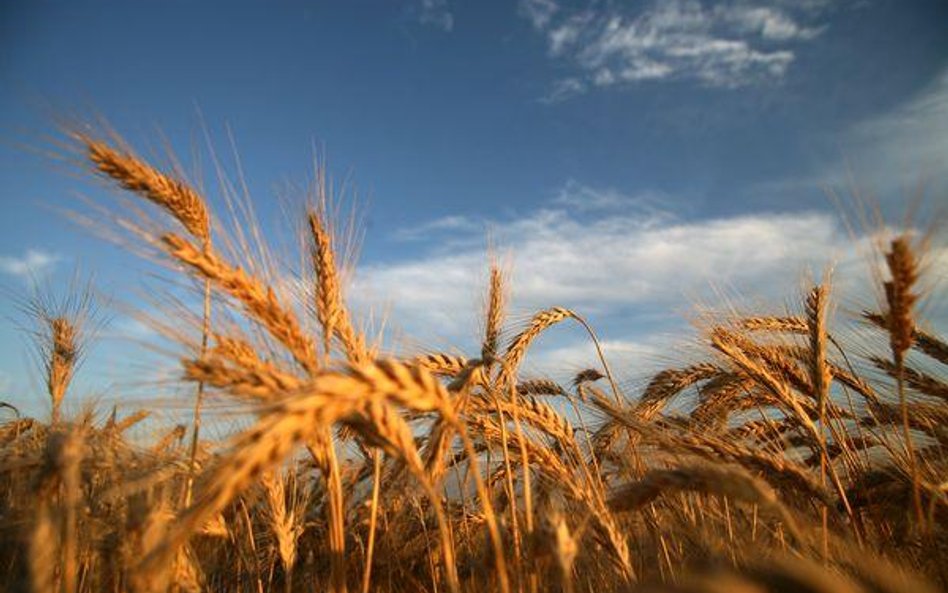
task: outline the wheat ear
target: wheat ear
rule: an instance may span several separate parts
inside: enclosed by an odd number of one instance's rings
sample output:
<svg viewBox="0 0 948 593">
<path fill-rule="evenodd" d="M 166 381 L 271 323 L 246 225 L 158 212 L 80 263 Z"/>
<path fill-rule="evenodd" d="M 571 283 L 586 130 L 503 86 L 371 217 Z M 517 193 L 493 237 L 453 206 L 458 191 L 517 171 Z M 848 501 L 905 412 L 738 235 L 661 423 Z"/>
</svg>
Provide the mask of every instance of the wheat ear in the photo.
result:
<svg viewBox="0 0 948 593">
<path fill-rule="evenodd" d="M 506 294 L 502 270 L 496 264 L 491 266 L 490 273 L 490 283 L 484 340 L 482 346 L 481 358 L 488 367 L 498 358 L 498 344 L 505 316 Z"/>
<path fill-rule="evenodd" d="M 203 241 L 210 237 L 210 219 L 205 202 L 200 195 L 185 183 L 154 168 L 130 153 L 116 150 L 104 143 L 87 136 L 80 135 L 77 139 L 85 145 L 87 156 L 99 173 L 115 181 L 123 188 L 138 194 L 160 207 L 181 223 L 190 234 Z"/>
<path fill-rule="evenodd" d="M 722 372 L 718 367 L 709 363 L 701 363 L 681 369 L 668 369 L 660 372 L 653 377 L 645 389 L 634 409 L 639 418 L 643 420 L 650 420 L 663 408 L 670 398 L 692 385 L 701 381 L 712 378 Z"/>
<path fill-rule="evenodd" d="M 295 314 L 280 303 L 272 289 L 260 280 L 246 273 L 243 269 L 229 265 L 214 253 L 204 252 L 182 237 L 168 232 L 161 239 L 171 256 L 214 283 L 243 305 L 248 314 L 259 322 L 276 339 L 287 349 L 301 367 L 312 375 L 318 368 L 313 341 L 303 331 Z"/>
<path fill-rule="evenodd" d="M 890 345 L 897 375 L 896 380 L 903 420 L 903 436 L 912 482 L 913 500 L 917 520 L 921 526 L 924 520 L 917 464 L 909 422 L 908 404 L 906 398 L 904 380 L 904 364 L 905 354 L 914 343 L 914 307 L 918 297 L 912 290 L 918 278 L 918 267 L 913 250 L 907 235 L 902 235 L 891 240 L 889 252 L 884 255 L 891 278 L 883 284 L 888 310 L 886 316 Z"/>
<path fill-rule="evenodd" d="M 117 182 L 122 188 L 135 193 L 154 203 L 174 218 L 196 239 L 200 242 L 205 253 L 209 255 L 211 248 L 210 217 L 205 200 L 186 183 L 154 168 L 130 153 L 116 150 L 105 143 L 79 134 L 78 139 L 85 145 L 88 158 L 99 173 Z M 196 453 L 201 423 L 200 413 L 204 394 L 204 382 L 198 382 L 193 414 L 193 429 L 190 450 L 190 469 L 184 495 L 185 505 L 189 504 L 193 482 L 194 458 Z M 203 291 L 202 339 L 199 356 L 203 358 L 207 350 L 210 327 L 211 305 L 210 280 L 205 277 Z"/>
<path fill-rule="evenodd" d="M 311 257 L 316 277 L 316 285 L 315 292 L 317 317 L 323 328 L 324 336 L 324 349 L 328 358 L 333 336 L 338 337 L 350 362 L 357 363 L 365 361 L 368 357 L 363 336 L 355 331 L 342 295 L 342 289 L 334 251 L 332 244 L 332 237 L 321 215 L 316 212 L 310 212 L 308 218 L 313 244 Z"/>
<path fill-rule="evenodd" d="M 60 409 L 63 398 L 70 383 L 76 366 L 78 355 L 76 328 L 66 317 L 57 317 L 49 320 L 50 338 L 50 348 L 48 360 L 44 361 L 47 372 L 47 386 L 52 405 L 52 417 L 53 423 L 58 423 L 60 418 Z"/>
</svg>

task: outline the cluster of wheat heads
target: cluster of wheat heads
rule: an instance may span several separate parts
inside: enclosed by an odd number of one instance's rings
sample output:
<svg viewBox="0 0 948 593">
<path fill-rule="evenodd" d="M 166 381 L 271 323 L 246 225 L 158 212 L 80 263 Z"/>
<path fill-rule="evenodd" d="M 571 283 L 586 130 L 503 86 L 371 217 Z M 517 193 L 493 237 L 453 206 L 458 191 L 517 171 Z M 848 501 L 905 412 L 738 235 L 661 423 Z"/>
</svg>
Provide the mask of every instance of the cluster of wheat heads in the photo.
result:
<svg viewBox="0 0 948 593">
<path fill-rule="evenodd" d="M 53 412 L 50 421 L 18 417 L 0 426 L 0 529 L 5 530 L 0 558 L 7 588 L 40 593 L 207 591 L 635 591 L 929 591 L 948 584 L 944 558 L 948 556 L 948 430 L 948 343 L 927 330 L 917 311 L 920 251 L 906 234 L 888 242 L 882 307 L 850 321 L 833 318 L 829 285 L 811 286 L 790 315 L 719 318 L 703 334 L 705 359 L 661 372 L 639 390 L 621 391 L 608 365 L 579 372 L 570 384 L 522 374 L 520 367 L 537 337 L 561 323 L 579 323 L 597 341 L 586 321 L 574 310 L 556 306 L 536 313 L 523 327 L 505 328 L 506 278 L 497 267 L 491 269 L 482 349 L 473 357 L 437 352 L 398 357 L 381 355 L 348 310 L 331 219 L 323 202 L 306 212 L 305 270 L 295 297 L 261 273 L 261 263 L 239 265 L 222 249 L 207 201 L 178 175 L 157 170 L 127 149 L 83 133 L 73 138 L 90 171 L 161 208 L 154 232 L 142 235 L 205 296 L 198 339 L 184 341 L 180 380 L 194 386 L 194 415 L 148 442 L 124 436 L 145 414 L 100 419 L 91 411 L 67 418 L 60 410 L 78 359 L 82 325 L 70 312 L 38 314 L 44 370 Z M 223 446 L 207 439 L 198 430 L 205 397 L 242 403 L 254 420 Z M 849 324 L 861 330 L 851 346 L 834 332 Z"/>
</svg>

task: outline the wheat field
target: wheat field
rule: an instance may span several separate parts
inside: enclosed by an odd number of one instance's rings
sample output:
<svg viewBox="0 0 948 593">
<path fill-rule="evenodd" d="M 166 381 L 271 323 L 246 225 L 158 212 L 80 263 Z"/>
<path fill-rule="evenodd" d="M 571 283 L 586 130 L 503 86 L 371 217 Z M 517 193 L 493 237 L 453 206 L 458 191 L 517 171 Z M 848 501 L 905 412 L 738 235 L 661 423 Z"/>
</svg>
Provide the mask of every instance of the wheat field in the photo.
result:
<svg viewBox="0 0 948 593">
<path fill-rule="evenodd" d="M 803 288 L 790 312 L 718 315 L 701 330 L 703 360 L 657 372 L 641 390 L 621 389 L 583 312 L 555 305 L 535 313 L 525 325 L 507 321 L 508 278 L 499 266 L 489 270 L 480 352 L 418 352 L 410 356 L 390 356 L 347 307 L 343 266 L 347 261 L 330 204 L 317 199 L 300 217 L 303 274 L 282 283 L 273 261 L 252 245 L 258 237 L 225 235 L 205 197 L 176 170 L 158 170 L 112 136 L 71 132 L 67 146 L 86 173 L 128 196 L 85 218 L 130 229 L 140 246 L 192 284 L 197 306 L 164 331 L 180 343 L 179 382 L 188 387 L 190 409 L 177 425 L 149 427 L 149 438 L 131 438 L 129 431 L 148 417 L 148 410 L 101 417 L 95 410 L 70 415 L 63 412 L 88 334 L 90 302 L 78 294 L 62 307 L 38 300 L 27 311 L 34 318 L 50 418 L 15 417 L 0 426 L 0 514 L 2 579 L 5 590 L 41 593 L 130 592 L 546 592 L 926 592 L 948 588 L 948 341 L 932 332 L 920 312 L 927 240 L 911 229 L 890 234 L 880 245 L 879 306 L 848 317 L 829 305 L 836 296 L 829 280 Z M 564 384 L 520 370 L 538 335 L 575 323 L 595 343 L 601 363 Z M 241 409 L 251 418 L 224 443 L 207 437 L 212 404 Z"/>
</svg>

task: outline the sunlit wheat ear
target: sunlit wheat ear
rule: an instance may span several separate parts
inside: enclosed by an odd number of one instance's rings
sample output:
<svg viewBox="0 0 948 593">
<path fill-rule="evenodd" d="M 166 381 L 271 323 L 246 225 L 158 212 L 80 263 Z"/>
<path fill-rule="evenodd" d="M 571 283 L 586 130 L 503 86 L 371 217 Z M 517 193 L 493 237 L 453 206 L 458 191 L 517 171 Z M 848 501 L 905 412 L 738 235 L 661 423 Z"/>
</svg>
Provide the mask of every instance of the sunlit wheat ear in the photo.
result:
<svg viewBox="0 0 948 593">
<path fill-rule="evenodd" d="M 485 323 L 485 334 L 482 346 L 481 358 L 488 366 L 498 357 L 499 340 L 503 325 L 506 311 L 506 302 L 507 298 L 503 273 L 500 267 L 494 263 L 490 270 L 490 282 L 487 313 Z"/>
<path fill-rule="evenodd" d="M 935 360 L 943 364 L 948 365 L 948 342 L 932 333 L 920 329 L 916 326 L 913 331 L 913 347 Z M 874 325 L 884 330 L 888 330 L 888 325 L 887 316 L 868 311 L 863 311 L 861 316 Z"/>
<path fill-rule="evenodd" d="M 425 369 L 429 372 L 436 375 L 452 377 L 459 375 L 468 365 L 469 361 L 465 357 L 443 353 L 432 353 L 418 356 L 410 360 L 409 364 L 421 367 Z"/>
<path fill-rule="evenodd" d="M 49 360 L 43 362 L 47 365 L 47 386 L 52 405 L 52 415 L 54 422 L 59 421 L 61 404 L 74 372 L 78 354 L 76 328 L 69 320 L 63 317 L 58 317 L 49 320 L 50 330 L 50 353 Z"/>
<path fill-rule="evenodd" d="M 750 331 L 765 331 L 805 334 L 808 332 L 808 326 L 806 320 L 800 317 L 792 316 L 786 316 L 782 317 L 774 316 L 747 316 L 739 319 L 738 324 L 741 328 Z"/>
<path fill-rule="evenodd" d="M 670 399 L 683 390 L 694 384 L 714 377 L 722 372 L 716 365 L 708 363 L 701 363 L 681 369 L 668 369 L 660 372 L 652 378 L 635 407 L 635 412 L 642 420 L 649 420 L 659 413 Z"/>
<path fill-rule="evenodd" d="M 531 343 L 546 329 L 564 320 L 577 317 L 572 310 L 559 307 L 554 307 L 538 313 L 532 318 L 527 328 L 514 337 L 506 350 L 503 361 L 503 375 L 507 381 L 513 381 Z"/>
<path fill-rule="evenodd" d="M 883 284 L 888 310 L 886 316 L 893 358 L 897 366 L 901 365 L 906 351 L 911 347 L 914 341 L 914 305 L 919 297 L 912 291 L 918 279 L 918 264 L 907 236 L 903 235 L 891 240 L 890 251 L 884 255 L 891 278 Z"/>
<path fill-rule="evenodd" d="M 913 485 L 913 497 L 916 519 L 919 524 L 924 522 L 916 456 L 910 425 L 909 413 L 904 384 L 905 353 L 913 346 L 915 325 L 914 310 L 918 295 L 913 292 L 918 278 L 918 263 L 908 236 L 903 234 L 890 242 L 890 251 L 884 254 L 891 279 L 883 283 L 888 310 L 886 316 L 889 341 L 896 372 L 897 389 L 902 410 L 903 428 L 903 437 Z"/>
<path fill-rule="evenodd" d="M 565 389 L 556 382 L 550 379 L 534 379 L 523 381 L 518 383 L 516 387 L 518 394 L 524 396 L 528 395 L 539 396 L 557 396 L 568 395 Z"/>
<path fill-rule="evenodd" d="M 283 566 L 286 578 L 290 577 L 297 558 L 297 540 L 303 531 L 302 518 L 298 514 L 298 508 L 287 506 L 286 478 L 280 473 L 271 473 L 265 473 L 261 481 L 267 504 L 265 517 L 268 525 L 276 540 L 277 554 Z"/>
<path fill-rule="evenodd" d="M 133 154 L 116 150 L 105 143 L 83 135 L 76 135 L 77 140 L 84 144 L 88 158 L 100 174 L 117 182 L 122 188 L 137 193 L 160 207 L 181 223 L 193 237 L 205 242 L 210 238 L 210 219 L 205 202 L 201 196 L 185 183 L 154 168 L 139 159 Z"/>
<path fill-rule="evenodd" d="M 267 401 L 286 393 L 295 391 L 301 388 L 303 383 L 300 379 L 269 364 L 263 362 L 251 368 L 230 365 L 217 356 L 203 359 L 183 359 L 184 379 L 195 382 L 203 382 L 212 387 L 223 390 L 232 395 Z"/>
<path fill-rule="evenodd" d="M 726 355 L 731 362 L 744 373 L 751 377 L 775 396 L 781 403 L 789 408 L 800 423 L 817 442 L 822 442 L 818 431 L 801 403 L 799 398 L 781 377 L 776 374 L 770 369 L 754 360 L 743 348 L 740 337 L 722 328 L 717 328 L 711 332 L 711 342 L 713 347 Z"/>
<path fill-rule="evenodd" d="M 171 256 L 217 286 L 243 305 L 247 314 L 265 328 L 274 338 L 282 344 L 304 370 L 312 374 L 318 369 L 315 346 L 311 338 L 304 333 L 295 314 L 279 302 L 272 288 L 259 279 L 248 274 L 239 267 L 233 267 L 211 252 L 205 252 L 180 236 L 169 233 L 161 238 Z"/>
<path fill-rule="evenodd" d="M 526 398 L 515 402 L 501 401 L 497 404 L 505 415 L 513 416 L 513 407 L 518 405 L 518 412 L 520 420 L 548 434 L 571 448 L 575 447 L 573 436 L 573 428 L 568 420 L 548 405 L 531 398 Z M 496 408 L 493 403 L 481 401 L 474 411 L 488 414 Z"/>
<path fill-rule="evenodd" d="M 308 218 L 312 241 L 312 263 L 316 275 L 315 306 L 317 317 L 323 328 L 324 338 L 324 349 L 328 357 L 333 337 L 338 337 L 349 361 L 355 363 L 365 362 L 368 358 L 364 337 L 355 330 L 343 299 L 341 283 L 331 235 L 320 213 L 310 211 Z"/>
<path fill-rule="evenodd" d="M 218 512 L 266 471 L 278 465 L 298 446 L 313 439 L 322 431 L 339 421 L 360 421 L 373 400 L 383 399 L 417 412 L 438 411 L 449 414 L 447 404 L 450 398 L 443 385 L 431 375 L 416 368 L 408 368 L 394 361 L 381 361 L 377 364 L 352 367 L 346 373 L 326 372 L 316 377 L 302 388 L 298 395 L 293 395 L 261 411 L 262 416 L 255 426 L 236 439 L 230 455 L 221 460 L 196 501 L 180 518 L 162 548 L 144 561 L 144 574 L 166 565 L 172 554 L 203 522 Z"/>
<path fill-rule="evenodd" d="M 806 325 L 808 329 L 809 347 L 809 362 L 808 367 L 810 380 L 819 408 L 819 416 L 822 422 L 829 397 L 832 374 L 826 360 L 827 336 L 827 312 L 828 290 L 826 285 L 817 285 L 809 291 L 805 300 Z"/>
</svg>

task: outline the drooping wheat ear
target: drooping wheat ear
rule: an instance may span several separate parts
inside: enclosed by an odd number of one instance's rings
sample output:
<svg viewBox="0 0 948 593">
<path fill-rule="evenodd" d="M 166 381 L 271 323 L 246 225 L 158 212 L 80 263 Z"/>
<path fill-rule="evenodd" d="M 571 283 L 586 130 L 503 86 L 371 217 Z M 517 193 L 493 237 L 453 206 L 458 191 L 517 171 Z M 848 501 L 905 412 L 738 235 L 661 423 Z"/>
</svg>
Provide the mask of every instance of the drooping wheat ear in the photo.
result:
<svg viewBox="0 0 948 593">
<path fill-rule="evenodd" d="M 339 339 L 349 361 L 357 364 L 368 359 L 363 336 L 354 329 L 347 309 L 343 300 L 341 283 L 332 242 L 332 237 L 321 215 L 316 212 L 310 212 L 308 218 L 313 244 L 311 258 L 316 276 L 315 303 L 317 317 L 323 328 L 324 338 L 324 349 L 328 358 L 334 335 Z"/>
<path fill-rule="evenodd" d="M 948 342 L 930 333 L 917 329 L 913 332 L 914 340 L 914 346 L 927 355 L 943 364 L 948 365 Z"/>
<path fill-rule="evenodd" d="M 793 390 L 780 378 L 763 365 L 757 363 L 741 348 L 739 336 L 720 328 L 712 331 L 712 346 L 723 353 L 744 373 L 752 378 L 775 397 L 781 404 L 787 408 L 795 419 L 805 430 L 812 446 L 817 447 L 821 455 L 827 458 L 826 440 Z M 827 467 L 835 487 L 848 513 L 853 516 L 838 474 L 833 465 Z"/>
<path fill-rule="evenodd" d="M 566 390 L 556 382 L 550 379 L 534 379 L 520 382 L 516 386 L 518 395 L 551 396 L 556 396 L 567 395 Z"/>
<path fill-rule="evenodd" d="M 152 413 L 148 410 L 141 409 L 127 416 L 121 420 L 113 423 L 110 427 L 114 434 L 121 434 L 148 418 Z"/>
<path fill-rule="evenodd" d="M 484 341 L 482 347 L 481 359 L 489 366 L 495 361 L 498 355 L 499 339 L 505 317 L 506 301 L 506 294 L 503 273 L 499 266 L 493 264 L 490 271 L 490 283 Z"/>
<path fill-rule="evenodd" d="M 502 400 L 495 404 L 482 399 L 475 400 L 474 411 L 488 414 L 498 406 L 504 415 L 513 416 L 515 405 L 519 408 L 518 413 L 521 420 L 548 434 L 571 449 L 576 447 L 573 436 L 573 427 L 567 419 L 548 405 L 531 398 L 527 398 L 512 402 Z"/>
<path fill-rule="evenodd" d="M 758 505 L 773 510 L 779 505 L 777 495 L 770 485 L 741 468 L 730 466 L 704 464 L 692 465 L 669 469 L 656 469 L 648 471 L 641 480 L 622 486 L 613 491 L 608 502 L 611 509 L 620 512 L 626 512 L 639 509 L 664 494 L 669 494 L 684 490 L 717 495 Z"/>
<path fill-rule="evenodd" d="M 212 387 L 224 390 L 233 395 L 266 401 L 280 394 L 295 391 L 302 387 L 303 382 L 294 375 L 284 372 L 272 365 L 261 361 L 259 365 L 251 368 L 243 367 L 234 367 L 225 363 L 223 359 L 215 356 L 202 359 L 183 359 L 184 379 L 195 382 L 202 382 Z"/>
<path fill-rule="evenodd" d="M 337 422 L 345 420 L 357 421 L 365 416 L 366 410 L 373 400 L 387 400 L 416 412 L 445 411 L 450 397 L 442 384 L 430 374 L 417 368 L 408 368 L 394 361 L 381 361 L 376 364 L 351 367 L 345 372 L 325 372 L 316 376 L 295 395 L 291 394 L 261 411 L 262 416 L 255 426 L 236 438 L 231 455 L 222 460 L 211 474 L 207 486 L 194 504 L 180 517 L 161 552 L 145 561 L 146 568 L 157 568 L 170 558 L 169 553 L 186 540 L 195 529 L 220 510 L 264 472 L 279 464 L 301 443 L 309 442 Z"/>
<path fill-rule="evenodd" d="M 143 197 L 161 208 L 179 222 L 201 245 L 202 250 L 209 255 L 211 248 L 210 216 L 205 200 L 185 182 L 152 167 L 130 152 L 119 151 L 101 141 L 82 134 L 75 134 L 76 139 L 85 145 L 88 158 L 100 174 L 115 181 L 122 187 Z M 204 382 L 198 382 L 193 414 L 193 429 L 190 450 L 190 472 L 183 495 L 185 505 L 189 504 L 193 482 L 194 458 L 196 454 L 201 424 L 201 410 L 204 392 Z M 204 356 L 207 348 L 211 319 L 211 294 L 210 279 L 206 278 L 204 282 L 202 332 L 200 356 Z"/>
<path fill-rule="evenodd" d="M 140 160 L 133 154 L 116 150 L 104 143 L 89 137 L 80 135 L 77 139 L 85 145 L 88 157 L 100 174 L 112 179 L 125 189 L 137 193 L 160 207 L 180 222 L 191 235 L 205 243 L 210 237 L 210 219 L 205 202 L 201 196 L 184 182 L 161 172 Z"/>
<path fill-rule="evenodd" d="M 933 334 L 919 329 L 916 326 L 913 331 L 913 346 L 928 356 L 938 361 L 943 364 L 948 365 L 948 342 Z M 876 313 L 868 311 L 863 311 L 862 316 L 875 325 L 883 329 L 888 329 L 888 322 L 886 316 Z"/>
<path fill-rule="evenodd" d="M 698 404 L 690 414 L 692 426 L 699 429 L 718 429 L 726 425 L 728 416 L 734 409 L 735 405 L 753 384 L 752 380 L 742 373 L 722 372 L 702 385 L 699 389 L 699 395 Z"/>
<path fill-rule="evenodd" d="M 525 356 L 530 344 L 544 331 L 550 327 L 566 319 L 576 317 L 575 313 L 569 309 L 558 307 L 555 307 L 541 311 L 534 315 L 529 324 L 523 331 L 513 338 L 506 351 L 503 361 L 503 376 L 506 380 L 501 383 L 512 386 L 518 369 Z"/>
<path fill-rule="evenodd" d="M 914 389 L 922 393 L 943 399 L 948 402 L 948 383 L 936 377 L 907 366 L 901 370 L 905 382 Z M 872 356 L 868 358 L 872 364 L 892 377 L 897 378 L 898 370 L 891 361 L 877 357 Z"/>
<path fill-rule="evenodd" d="M 661 411 L 669 399 L 695 383 L 712 378 L 722 372 L 717 366 L 709 363 L 701 363 L 680 369 L 665 369 L 654 376 L 645 389 L 634 409 L 634 413 L 642 420 L 650 420 Z"/>
<path fill-rule="evenodd" d="M 800 400 L 784 379 L 765 366 L 754 360 L 743 347 L 743 341 L 740 336 L 721 328 L 715 328 L 711 334 L 711 342 L 713 347 L 727 356 L 730 361 L 741 371 L 769 391 L 778 401 L 789 409 L 791 413 L 817 443 L 823 443 L 820 435 L 810 416 L 805 410 Z"/>
<path fill-rule="evenodd" d="M 432 353 L 418 356 L 409 361 L 410 364 L 424 368 L 432 374 L 453 377 L 458 375 L 467 367 L 469 362 L 465 357 L 442 353 Z"/>
<path fill-rule="evenodd" d="M 806 320 L 795 316 L 750 316 L 739 319 L 739 326 L 743 329 L 750 331 L 770 331 L 803 334 L 808 332 Z"/>
<path fill-rule="evenodd" d="M 527 328 L 515 337 L 508 347 L 503 359 L 498 382 L 503 396 L 517 403 L 516 381 L 517 371 L 532 341 L 546 329 L 568 318 L 578 318 L 574 312 L 560 307 L 555 307 L 535 314 Z M 533 515 L 531 473 L 528 450 L 526 446 L 519 414 L 520 409 L 518 405 L 514 405 L 511 410 L 514 429 L 523 463 L 522 477 L 526 535 L 532 537 L 534 519 Z M 507 444 L 506 423 L 503 419 L 503 412 L 500 408 L 500 398 L 495 395 L 496 411 L 500 421 L 502 432 L 504 457 L 507 468 L 507 488 L 511 497 L 511 518 L 515 544 L 515 557 L 519 566 L 520 561 L 520 551 L 519 526 L 517 520 L 516 503 L 513 497 L 513 477 L 509 470 L 509 450 Z"/>
<path fill-rule="evenodd" d="M 61 404 L 74 372 L 78 354 L 76 327 L 66 317 L 56 317 L 49 320 L 50 342 L 49 360 L 43 361 L 47 368 L 47 386 L 52 405 L 52 418 L 54 423 L 59 421 Z"/>
<path fill-rule="evenodd" d="M 247 274 L 242 268 L 229 265 L 212 252 L 204 252 L 182 237 L 169 233 L 163 236 L 162 240 L 170 255 L 219 287 L 243 305 L 247 313 L 265 328 L 277 340 L 282 344 L 304 370 L 313 375 L 318 369 L 315 346 L 311 338 L 304 333 L 295 314 L 280 303 L 272 289 L 259 279 Z"/>
</svg>

